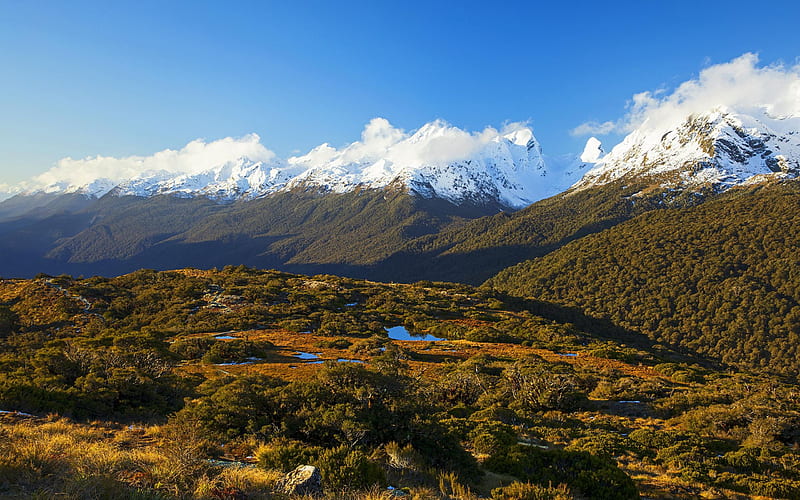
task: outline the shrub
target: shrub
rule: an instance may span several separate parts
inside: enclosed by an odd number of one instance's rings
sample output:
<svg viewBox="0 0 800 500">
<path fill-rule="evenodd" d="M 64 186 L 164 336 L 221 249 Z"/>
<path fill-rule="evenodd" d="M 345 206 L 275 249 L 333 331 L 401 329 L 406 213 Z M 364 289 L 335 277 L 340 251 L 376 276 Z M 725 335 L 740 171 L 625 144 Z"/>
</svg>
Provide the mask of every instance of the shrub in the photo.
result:
<svg viewBox="0 0 800 500">
<path fill-rule="evenodd" d="M 352 346 L 352 342 L 344 338 L 335 338 L 337 339 L 325 340 L 321 340 L 315 343 L 314 345 L 319 348 L 342 349 L 346 349 Z"/>
<path fill-rule="evenodd" d="M 362 451 L 350 449 L 343 445 L 339 447 L 322 451 L 315 464 L 320 470 L 325 488 L 336 490 L 356 490 L 363 489 L 376 484 L 386 486 L 386 476 L 384 470 L 378 465 L 370 461 Z"/>
<path fill-rule="evenodd" d="M 322 448 L 311 446 L 301 442 L 284 438 L 278 438 L 265 445 L 260 446 L 256 451 L 254 455 L 259 466 L 266 469 L 276 469 L 285 472 L 289 472 L 299 466 L 316 462 L 317 458 L 321 452 Z"/>
<path fill-rule="evenodd" d="M 179 356 L 180 358 L 188 360 L 201 359 L 217 341 L 210 337 L 193 337 L 175 341 L 175 342 L 170 345 L 169 350 Z"/>
<path fill-rule="evenodd" d="M 262 358 L 267 355 L 269 349 L 274 348 L 273 344 L 267 341 L 252 342 L 236 339 L 238 340 L 216 341 L 202 357 L 202 360 L 207 363 L 238 363 L 243 362 L 251 358 Z"/>
<path fill-rule="evenodd" d="M 573 451 L 585 451 L 597 456 L 610 457 L 619 456 L 631 449 L 633 443 L 629 440 L 617 434 L 601 431 L 574 440 L 566 449 Z"/>
<path fill-rule="evenodd" d="M 469 434 L 468 436 L 476 452 L 482 454 L 490 455 L 495 454 L 517 443 L 517 434 L 511 426 L 502 423 L 490 421 L 485 421 L 479 423 Z"/>
<path fill-rule="evenodd" d="M 16 329 L 19 319 L 16 313 L 8 307 L 0 304 L 0 338 L 7 335 Z"/>
<path fill-rule="evenodd" d="M 547 487 L 529 483 L 514 482 L 510 485 L 505 487 L 493 489 L 490 496 L 494 500 L 570 500 L 574 498 L 570 493 L 566 485 L 562 484 L 557 487 L 547 486 Z"/>
<path fill-rule="evenodd" d="M 654 451 L 674 445 L 682 437 L 673 432 L 668 432 L 644 428 L 640 428 L 633 431 L 629 434 L 628 438 L 643 447 Z"/>
<path fill-rule="evenodd" d="M 639 497 L 635 483 L 611 460 L 584 452 L 561 450 L 543 450 L 538 448 L 516 445 L 500 453 L 492 456 L 485 461 L 485 466 L 493 472 L 509 474 L 524 480 L 541 485 L 559 484 L 563 483 L 585 496 L 614 500 L 635 499 Z"/>
<path fill-rule="evenodd" d="M 388 338 L 379 336 L 373 336 L 357 342 L 350 346 L 349 349 L 354 352 L 369 355 L 380 355 L 387 344 L 391 342 Z"/>
</svg>

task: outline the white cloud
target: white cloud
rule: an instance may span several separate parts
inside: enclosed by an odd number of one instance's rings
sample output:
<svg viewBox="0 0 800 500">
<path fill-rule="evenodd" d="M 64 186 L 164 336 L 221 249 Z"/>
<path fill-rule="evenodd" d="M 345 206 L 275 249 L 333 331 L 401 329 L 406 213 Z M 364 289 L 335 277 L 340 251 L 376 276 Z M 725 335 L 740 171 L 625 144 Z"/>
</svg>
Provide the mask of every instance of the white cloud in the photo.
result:
<svg viewBox="0 0 800 500">
<path fill-rule="evenodd" d="M 570 134 L 574 136 L 599 135 L 606 135 L 615 131 L 617 127 L 617 123 L 610 121 L 602 122 L 602 123 L 595 121 L 589 121 L 591 122 L 586 122 L 576 127 L 570 131 Z"/>
<path fill-rule="evenodd" d="M 425 125 L 413 133 L 407 133 L 403 129 L 397 128 L 384 118 L 374 118 L 365 127 L 361 135 L 361 139 L 339 149 L 323 144 L 315 148 L 305 155 L 289 158 L 289 163 L 313 166 L 323 164 L 343 166 L 354 164 L 372 163 L 380 159 L 385 159 L 391 164 L 402 166 L 445 163 L 468 158 L 487 144 L 501 136 L 513 136 L 519 140 L 527 142 L 533 135 L 527 123 L 521 122 L 508 123 L 499 131 L 492 127 L 487 127 L 478 132 L 469 132 L 453 126 L 442 120 L 436 120 Z"/>
<path fill-rule="evenodd" d="M 697 78 L 682 83 L 670 93 L 663 90 L 635 94 L 627 105 L 628 111 L 619 121 L 602 123 L 590 122 L 577 126 L 572 132 L 576 135 L 618 132 L 627 133 L 643 125 L 649 129 L 662 130 L 673 127 L 691 113 L 705 112 L 721 106 L 736 112 L 750 114 L 765 113 L 774 118 L 800 116 L 800 66 L 787 67 L 782 64 L 759 66 L 758 55 L 747 53 L 731 61 L 707 67 L 700 72 Z"/>
<path fill-rule="evenodd" d="M 240 138 L 226 138 L 210 142 L 199 139 L 192 141 L 180 150 L 167 149 L 148 156 L 133 156 L 121 158 L 98 156 L 81 159 L 64 158 L 49 170 L 33 178 L 31 182 L 26 184 L 30 187 L 59 186 L 65 187 L 85 185 L 100 179 L 106 179 L 114 183 L 154 174 L 188 174 L 199 173 L 212 167 L 224 164 L 242 157 L 247 157 L 255 161 L 269 161 L 275 157 L 274 153 L 263 146 L 258 135 L 250 134 Z"/>
<path fill-rule="evenodd" d="M 11 197 L 18 193 L 20 190 L 18 187 L 3 183 L 0 183 L 0 202 Z"/>
<path fill-rule="evenodd" d="M 146 179 L 158 181 L 184 174 L 199 174 L 219 167 L 243 157 L 256 161 L 268 162 L 287 174 L 296 175 L 307 169 L 315 167 L 351 170 L 357 166 L 373 166 L 377 176 L 385 171 L 399 171 L 403 168 L 446 163 L 469 158 L 488 144 L 502 137 L 524 145 L 534 136 L 526 122 L 507 123 L 499 130 L 489 126 L 478 132 L 469 132 L 453 126 L 441 120 L 435 120 L 412 132 L 395 127 L 386 118 L 374 118 L 365 125 L 359 140 L 338 149 L 325 143 L 303 155 L 281 160 L 261 143 L 258 135 L 250 134 L 240 138 L 226 138 L 209 142 L 200 139 L 192 141 L 179 150 L 168 149 L 148 156 L 131 156 L 121 158 L 98 156 L 80 159 L 64 158 L 47 171 L 15 186 L 17 190 L 34 190 L 57 191 L 88 187 L 90 193 L 103 193 L 125 181 Z"/>
</svg>

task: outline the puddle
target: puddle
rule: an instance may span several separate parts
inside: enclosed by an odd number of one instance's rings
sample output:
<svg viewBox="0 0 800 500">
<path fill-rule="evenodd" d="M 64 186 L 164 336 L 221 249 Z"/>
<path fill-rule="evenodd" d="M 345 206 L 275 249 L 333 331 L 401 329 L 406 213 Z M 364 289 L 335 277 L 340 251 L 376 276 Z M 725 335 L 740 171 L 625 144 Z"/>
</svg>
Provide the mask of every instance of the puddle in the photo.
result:
<svg viewBox="0 0 800 500">
<path fill-rule="evenodd" d="M 216 335 L 215 334 L 214 339 L 219 340 L 231 340 L 238 339 L 238 337 L 233 336 L 225 334 L 219 334 L 221 335 Z"/>
<path fill-rule="evenodd" d="M 34 417 L 32 414 L 18 411 L 0 410 L 0 413 L 5 414 L 10 414 L 19 416 Z"/>
<path fill-rule="evenodd" d="M 248 365 L 253 363 L 253 361 L 247 361 L 245 362 L 238 362 L 218 363 L 214 365 L 216 366 L 237 366 Z"/>
<path fill-rule="evenodd" d="M 427 334 L 412 334 L 403 326 L 395 326 L 387 329 L 389 338 L 394 340 L 415 341 L 438 341 L 445 340 L 447 339 L 440 338 Z"/>
<path fill-rule="evenodd" d="M 364 362 L 365 361 L 354 359 L 337 358 L 337 362 L 340 362 L 359 363 L 363 364 Z"/>
<path fill-rule="evenodd" d="M 559 356 L 572 357 L 577 357 L 577 353 L 558 353 Z"/>
<path fill-rule="evenodd" d="M 319 356 L 315 354 L 299 351 L 292 355 L 298 359 L 305 360 L 314 360 L 319 359 Z"/>
<path fill-rule="evenodd" d="M 359 305 L 359 303 L 357 302 L 352 302 L 354 303 L 349 303 L 343 305 L 346 307 L 354 307 Z"/>
</svg>

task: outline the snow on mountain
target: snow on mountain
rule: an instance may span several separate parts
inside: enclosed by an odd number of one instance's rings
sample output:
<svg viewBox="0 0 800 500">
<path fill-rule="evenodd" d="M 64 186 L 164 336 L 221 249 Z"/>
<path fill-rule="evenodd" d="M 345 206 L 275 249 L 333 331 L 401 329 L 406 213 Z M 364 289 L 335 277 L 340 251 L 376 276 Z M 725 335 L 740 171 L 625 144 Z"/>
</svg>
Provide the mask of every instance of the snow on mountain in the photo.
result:
<svg viewBox="0 0 800 500">
<path fill-rule="evenodd" d="M 233 158 L 219 153 L 217 143 L 195 142 L 193 148 L 157 153 L 152 157 L 115 160 L 129 173 L 140 165 L 148 168 L 121 179 L 100 176 L 85 183 L 88 174 L 82 171 L 80 176 L 65 176 L 64 172 L 73 172 L 80 161 L 70 160 L 70 165 L 60 165 L 42 177 L 48 184 L 29 188 L 29 192 L 76 192 L 98 197 L 110 192 L 116 195 L 152 196 L 159 194 L 171 194 L 184 197 L 205 196 L 220 201 L 256 198 L 280 191 L 296 189 L 315 189 L 327 192 L 346 192 L 361 188 L 384 188 L 388 186 L 401 186 L 422 197 L 439 197 L 457 204 L 466 202 L 495 203 L 514 208 L 520 208 L 567 188 L 572 183 L 556 173 L 548 172 L 540 147 L 530 128 L 522 124 L 509 124 L 501 132 L 489 127 L 480 133 L 469 133 L 439 120 L 427 124 L 410 134 L 394 127 L 385 119 L 376 118 L 366 126 L 360 140 L 338 149 L 324 143 L 304 155 L 281 160 L 257 143 L 255 134 L 243 139 L 244 146 L 234 142 L 244 153 Z M 181 159 L 181 168 L 169 168 L 162 156 Z M 202 155 L 205 150 L 217 151 L 213 161 Z M 203 168 L 192 168 L 190 160 L 202 159 Z M 98 157 L 85 160 L 89 166 L 107 159 Z M 118 171 L 117 165 L 108 166 L 102 163 L 105 170 Z M 249 149 L 256 152 L 256 159 L 246 154 Z"/>
<path fill-rule="evenodd" d="M 474 136 L 439 120 L 424 126 L 410 136 L 390 138 L 379 148 L 368 147 L 369 142 L 366 138 L 341 150 L 323 144 L 306 155 L 288 159 L 290 165 L 308 167 L 305 171 L 286 184 L 288 188 L 300 186 L 318 186 L 334 192 L 346 192 L 359 187 L 382 188 L 399 182 L 419 196 L 444 198 L 457 204 L 467 201 L 498 201 L 507 206 L 520 208 L 542 198 L 550 186 L 540 146 L 529 128 L 518 125 L 504 133 L 493 131 Z M 386 124 L 372 124 L 382 128 Z M 389 134 L 380 134 L 385 140 Z"/>
<path fill-rule="evenodd" d="M 594 137 L 590 137 L 587 142 L 583 151 L 579 158 L 582 162 L 589 163 L 594 163 L 598 162 L 605 152 L 604 151 L 601 143 L 598 139 Z"/>
<path fill-rule="evenodd" d="M 254 198 L 273 191 L 287 181 L 290 169 L 283 169 L 280 161 L 276 160 L 267 162 L 251 160 L 245 156 L 198 173 L 175 175 L 165 175 L 145 176 L 129 180 L 120 184 L 116 188 L 115 194 L 120 195 L 151 196 L 161 194 L 171 194 L 184 197 L 203 196 L 222 201 L 229 201 L 239 198 Z"/>
<path fill-rule="evenodd" d="M 11 186 L 7 184 L 0 184 L 0 202 L 12 197 L 24 191 L 19 187 L 15 186 Z"/>
<path fill-rule="evenodd" d="M 239 140 L 225 139 L 209 143 L 194 141 L 179 151 L 164 150 L 150 157 L 65 159 L 58 166 L 25 185 L 7 187 L 7 192 L 81 193 L 98 198 L 110 192 L 116 195 L 150 196 L 168 194 L 184 197 L 204 196 L 222 202 L 263 197 L 273 193 L 298 189 L 340 193 L 366 188 L 399 187 L 424 198 L 442 198 L 457 204 L 470 202 L 520 208 L 570 188 L 582 189 L 633 176 L 664 187 L 692 187 L 712 185 L 723 188 L 767 178 L 797 176 L 800 171 L 800 117 L 774 117 L 765 112 L 737 113 L 721 106 L 705 113 L 695 113 L 666 125 L 645 122 L 606 155 L 598 139 L 591 137 L 580 155 L 545 156 L 528 125 L 512 124 L 499 131 L 491 128 L 475 133 L 467 132 L 437 119 L 410 134 L 396 128 L 384 119 L 376 118 L 365 127 L 360 140 L 339 149 L 324 143 L 304 155 L 281 159 L 262 146 L 254 133 Z M 92 172 L 107 174 L 93 177 Z"/>
<path fill-rule="evenodd" d="M 596 163 L 573 188 L 580 189 L 605 184 L 621 178 L 635 177 L 646 179 L 666 187 L 684 187 L 715 186 L 721 189 L 774 177 L 796 177 L 800 171 L 800 117 L 772 117 L 765 112 L 747 114 L 734 112 L 724 107 L 718 107 L 708 112 L 692 114 L 674 126 L 665 128 L 652 128 L 646 123 L 631 133 L 607 155 L 598 158 Z"/>
</svg>

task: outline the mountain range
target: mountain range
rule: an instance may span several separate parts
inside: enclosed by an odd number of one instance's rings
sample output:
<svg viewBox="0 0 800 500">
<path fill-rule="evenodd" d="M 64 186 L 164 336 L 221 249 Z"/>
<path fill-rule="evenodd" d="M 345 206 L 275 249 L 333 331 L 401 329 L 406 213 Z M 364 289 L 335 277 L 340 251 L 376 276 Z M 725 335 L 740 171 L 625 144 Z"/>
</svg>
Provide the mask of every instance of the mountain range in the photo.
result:
<svg viewBox="0 0 800 500">
<path fill-rule="evenodd" d="M 493 204 L 512 210 L 522 208 L 538 200 L 561 191 L 574 181 L 573 172 L 554 171 L 547 168 L 540 146 L 529 127 L 519 124 L 511 125 L 502 132 L 492 130 L 479 136 L 471 135 L 440 120 L 426 124 L 412 134 L 403 137 L 385 119 L 374 119 L 365 129 L 362 139 L 339 150 L 326 143 L 316 147 L 306 154 L 286 159 L 243 156 L 214 162 L 208 168 L 174 170 L 150 166 L 130 177 L 118 179 L 96 175 L 86 182 L 86 174 L 76 182 L 73 178 L 49 179 L 24 192 L 24 196 L 39 193 L 77 193 L 96 198 L 106 195 L 146 197 L 169 195 L 184 197 L 204 197 L 222 203 L 261 198 L 277 193 L 300 189 L 331 193 L 344 193 L 356 190 L 401 187 L 417 197 L 443 199 L 457 205 L 464 203 Z"/>
<path fill-rule="evenodd" d="M 572 241 L 654 209 L 694 206 L 733 187 L 793 179 L 800 169 L 800 118 L 774 118 L 765 112 L 744 114 L 718 108 L 680 118 L 666 129 L 644 123 L 606 154 L 598 140 L 591 137 L 581 155 L 547 159 L 529 127 L 519 124 L 481 135 L 469 134 L 438 120 L 410 134 L 399 135 L 384 119 L 372 120 L 360 140 L 340 150 L 324 144 L 306 154 L 285 160 L 265 156 L 255 159 L 244 156 L 193 172 L 174 173 L 151 167 L 127 179 L 95 178 L 80 185 L 65 179 L 22 192 L 0 203 L 1 276 L 30 276 L 37 273 L 120 274 L 140 268 L 217 267 L 242 264 L 300 272 L 331 273 L 380 280 L 410 281 L 428 279 L 480 283 L 508 266 L 546 254 Z"/>
<path fill-rule="evenodd" d="M 17 195 L 0 203 L 0 275 L 8 277 L 40 274 L 121 275 L 138 269 L 217 268 L 242 265 L 310 274 L 329 274 L 387 282 L 450 281 L 479 285 L 509 296 L 545 301 L 571 317 L 586 317 L 614 336 L 627 331 L 689 354 L 701 354 L 730 366 L 752 367 L 793 376 L 800 372 L 796 353 L 800 328 L 800 276 L 796 272 L 800 238 L 796 216 L 800 200 L 800 126 L 797 118 L 715 109 L 678 118 L 667 127 L 644 123 L 606 154 L 598 140 L 590 138 L 582 154 L 548 161 L 528 127 L 520 127 L 472 140 L 469 158 L 442 157 L 457 133 L 440 121 L 407 136 L 388 138 L 381 158 L 363 150 L 374 138 L 338 150 L 323 145 L 307 155 L 286 160 L 242 158 L 193 175 L 161 176 L 152 173 L 115 183 L 97 180 L 81 185 L 53 186 Z M 401 161 L 411 145 L 427 141 L 426 152 L 414 163 Z"/>
</svg>

